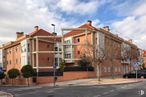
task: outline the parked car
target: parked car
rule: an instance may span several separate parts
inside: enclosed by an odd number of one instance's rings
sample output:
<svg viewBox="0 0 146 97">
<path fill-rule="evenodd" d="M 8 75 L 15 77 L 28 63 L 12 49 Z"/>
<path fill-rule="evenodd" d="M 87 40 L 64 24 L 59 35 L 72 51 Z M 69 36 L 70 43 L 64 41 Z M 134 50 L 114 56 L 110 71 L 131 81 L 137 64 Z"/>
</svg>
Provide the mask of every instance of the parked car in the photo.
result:
<svg viewBox="0 0 146 97">
<path fill-rule="evenodd" d="M 123 75 L 123 78 L 136 78 L 136 70 L 132 71 Z M 146 78 L 146 70 L 137 70 L 137 78 Z"/>
</svg>

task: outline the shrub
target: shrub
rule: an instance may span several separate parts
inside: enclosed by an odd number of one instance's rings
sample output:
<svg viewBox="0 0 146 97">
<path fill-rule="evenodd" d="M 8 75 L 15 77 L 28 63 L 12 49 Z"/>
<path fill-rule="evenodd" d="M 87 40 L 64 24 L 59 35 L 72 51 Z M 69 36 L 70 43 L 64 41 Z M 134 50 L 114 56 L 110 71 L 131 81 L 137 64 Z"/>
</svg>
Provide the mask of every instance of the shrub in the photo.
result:
<svg viewBox="0 0 146 97">
<path fill-rule="evenodd" d="M 13 79 L 14 79 L 20 75 L 20 73 L 18 69 L 13 68 L 8 71 L 8 76 L 11 80 L 12 78 L 12 86 L 13 84 Z"/>
<path fill-rule="evenodd" d="M 26 78 L 27 78 L 27 81 L 29 87 L 29 78 L 33 76 L 34 72 L 34 71 L 31 65 L 26 65 L 24 66 L 23 66 L 21 70 L 22 74 L 23 77 Z"/>
<path fill-rule="evenodd" d="M 60 71 L 62 71 L 63 73 L 65 66 L 65 60 L 62 60 L 60 63 L 60 68 L 59 66 Z"/>
<path fill-rule="evenodd" d="M 87 58 L 83 58 L 85 57 L 81 58 L 82 59 L 78 61 L 78 65 L 82 67 L 87 67 L 91 64 L 90 63 Z"/>
<path fill-rule="evenodd" d="M 2 79 L 4 79 L 6 75 L 4 72 L 0 72 L 0 77 L 1 83 L 2 85 Z"/>
</svg>

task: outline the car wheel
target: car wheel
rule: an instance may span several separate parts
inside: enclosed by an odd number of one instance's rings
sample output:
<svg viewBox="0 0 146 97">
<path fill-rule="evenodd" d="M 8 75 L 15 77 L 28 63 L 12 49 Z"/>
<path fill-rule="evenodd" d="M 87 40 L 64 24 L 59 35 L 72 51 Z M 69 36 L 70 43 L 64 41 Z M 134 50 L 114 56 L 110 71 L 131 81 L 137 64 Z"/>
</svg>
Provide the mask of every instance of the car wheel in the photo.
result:
<svg viewBox="0 0 146 97">
<path fill-rule="evenodd" d="M 130 78 L 127 76 L 125 76 L 125 78 Z"/>
</svg>

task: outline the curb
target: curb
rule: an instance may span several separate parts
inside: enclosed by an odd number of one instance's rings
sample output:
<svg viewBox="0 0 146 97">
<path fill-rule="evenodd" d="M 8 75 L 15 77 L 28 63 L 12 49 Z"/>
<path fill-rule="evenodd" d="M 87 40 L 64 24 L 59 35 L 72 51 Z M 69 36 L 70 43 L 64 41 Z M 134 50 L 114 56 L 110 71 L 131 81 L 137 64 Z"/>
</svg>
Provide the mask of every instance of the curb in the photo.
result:
<svg viewBox="0 0 146 97">
<path fill-rule="evenodd" d="M 89 84 L 90 85 L 86 84 L 87 85 L 77 84 L 79 85 L 74 84 L 62 85 L 56 85 L 59 86 L 105 86 L 118 85 L 131 84 L 143 82 L 142 80 L 140 81 L 129 82 L 121 83 L 109 84 L 93 84 L 95 85 Z"/>
<path fill-rule="evenodd" d="M 7 92 L 0 91 L 1 92 L 3 93 L 0 93 L 0 97 L 2 96 L 3 97 L 14 97 L 11 93 L 7 93 Z"/>
</svg>

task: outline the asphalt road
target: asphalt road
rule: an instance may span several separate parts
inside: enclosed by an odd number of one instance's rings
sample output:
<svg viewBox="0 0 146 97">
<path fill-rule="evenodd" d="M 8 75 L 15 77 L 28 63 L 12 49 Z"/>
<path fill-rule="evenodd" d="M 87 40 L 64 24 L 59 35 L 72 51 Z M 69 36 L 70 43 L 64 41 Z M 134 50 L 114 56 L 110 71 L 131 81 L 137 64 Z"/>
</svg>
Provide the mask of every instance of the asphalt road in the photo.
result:
<svg viewBox="0 0 146 97">
<path fill-rule="evenodd" d="M 65 86 L 67 87 L 58 86 L 54 88 L 45 86 L 27 87 L 1 87 L 0 85 L 0 91 L 3 91 L 8 92 L 14 94 L 14 97 L 146 97 L 146 81 L 144 82 L 131 84 L 121 85 L 115 85 L 97 86 Z"/>
</svg>

